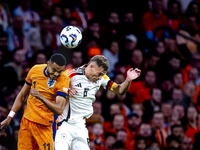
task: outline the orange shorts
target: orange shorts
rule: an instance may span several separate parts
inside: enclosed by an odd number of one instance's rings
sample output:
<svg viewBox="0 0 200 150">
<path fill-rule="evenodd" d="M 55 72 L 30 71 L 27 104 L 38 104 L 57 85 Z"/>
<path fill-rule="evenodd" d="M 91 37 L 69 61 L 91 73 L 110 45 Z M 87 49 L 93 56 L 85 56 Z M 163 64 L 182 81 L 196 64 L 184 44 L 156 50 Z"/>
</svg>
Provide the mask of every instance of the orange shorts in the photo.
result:
<svg viewBox="0 0 200 150">
<path fill-rule="evenodd" d="M 53 133 L 52 126 L 46 126 L 30 121 L 23 117 L 21 121 L 21 122 L 18 139 L 18 150 L 53 150 Z"/>
</svg>

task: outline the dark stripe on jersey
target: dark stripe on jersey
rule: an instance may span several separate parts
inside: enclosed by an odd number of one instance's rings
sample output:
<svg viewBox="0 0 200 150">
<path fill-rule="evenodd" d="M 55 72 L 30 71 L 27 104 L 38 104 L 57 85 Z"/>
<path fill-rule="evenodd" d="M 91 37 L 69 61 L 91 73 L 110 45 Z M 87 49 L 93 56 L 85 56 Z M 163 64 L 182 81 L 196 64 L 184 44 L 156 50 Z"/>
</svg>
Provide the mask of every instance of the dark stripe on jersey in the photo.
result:
<svg viewBox="0 0 200 150">
<path fill-rule="evenodd" d="M 47 66 L 45 67 L 43 72 L 46 77 L 48 77 L 48 76 L 45 71 L 47 68 Z"/>
<path fill-rule="evenodd" d="M 70 108 L 70 101 L 69 103 L 68 114 L 66 120 L 65 119 L 66 123 L 70 117 L 70 111 L 71 113 Z"/>
<path fill-rule="evenodd" d="M 25 82 L 26 84 L 30 86 L 32 85 L 32 84 L 26 81 Z"/>
</svg>

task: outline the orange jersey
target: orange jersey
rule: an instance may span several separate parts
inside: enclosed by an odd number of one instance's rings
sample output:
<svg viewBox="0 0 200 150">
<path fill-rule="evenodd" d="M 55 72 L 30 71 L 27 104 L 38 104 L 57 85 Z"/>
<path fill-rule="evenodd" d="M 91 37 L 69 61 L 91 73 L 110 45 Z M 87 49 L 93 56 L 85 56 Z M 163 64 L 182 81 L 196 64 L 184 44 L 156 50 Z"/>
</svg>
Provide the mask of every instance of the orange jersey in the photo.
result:
<svg viewBox="0 0 200 150">
<path fill-rule="evenodd" d="M 43 96 L 50 101 L 55 103 L 55 100 L 57 95 L 62 96 L 66 98 L 67 94 L 68 94 L 69 82 L 70 81 L 68 76 L 63 73 L 55 80 L 50 79 L 46 74 L 45 71 L 47 67 L 46 63 L 41 65 L 36 65 L 32 67 L 28 74 L 26 78 L 26 84 L 30 85 L 32 89 L 33 88 L 36 88 L 40 93 Z M 47 126 L 52 124 L 54 120 L 54 115 L 41 101 L 30 94 L 29 95 L 27 101 L 27 106 L 24 113 L 24 117 L 29 120 Z"/>
</svg>

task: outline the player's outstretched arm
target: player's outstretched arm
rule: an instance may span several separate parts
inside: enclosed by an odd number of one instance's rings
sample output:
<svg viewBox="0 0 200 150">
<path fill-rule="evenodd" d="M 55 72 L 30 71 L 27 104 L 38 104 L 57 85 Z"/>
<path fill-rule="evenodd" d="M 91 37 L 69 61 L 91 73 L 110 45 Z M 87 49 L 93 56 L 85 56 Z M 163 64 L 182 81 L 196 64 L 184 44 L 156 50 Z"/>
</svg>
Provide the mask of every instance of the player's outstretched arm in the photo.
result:
<svg viewBox="0 0 200 150">
<path fill-rule="evenodd" d="M 10 112 L 6 119 L 2 121 L 0 125 L 0 129 L 2 129 L 9 125 L 16 112 L 20 109 L 24 102 L 24 100 L 25 100 L 28 93 L 30 89 L 30 86 L 25 83 L 21 90 L 17 96 Z"/>
<path fill-rule="evenodd" d="M 68 97 L 67 99 L 61 96 L 56 96 L 56 102 L 54 103 L 51 102 L 40 94 L 38 90 L 34 88 L 33 87 L 30 91 L 31 95 L 42 101 L 47 108 L 55 114 L 57 115 L 61 115 L 63 112 L 66 105 L 68 101 Z"/>
<path fill-rule="evenodd" d="M 127 72 L 127 76 L 125 80 L 122 84 L 117 84 L 113 87 L 113 91 L 117 94 L 123 95 L 124 94 L 127 92 L 132 81 L 140 76 L 141 72 L 141 70 L 137 68 L 133 69 L 134 68 L 130 68 Z"/>
</svg>

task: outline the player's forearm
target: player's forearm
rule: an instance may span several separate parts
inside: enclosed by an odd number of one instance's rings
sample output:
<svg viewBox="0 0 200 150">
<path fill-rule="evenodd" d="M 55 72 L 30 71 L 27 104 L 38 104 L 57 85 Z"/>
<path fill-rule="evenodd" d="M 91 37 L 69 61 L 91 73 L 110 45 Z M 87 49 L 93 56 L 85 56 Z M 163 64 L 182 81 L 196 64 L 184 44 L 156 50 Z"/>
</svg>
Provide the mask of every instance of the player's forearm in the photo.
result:
<svg viewBox="0 0 200 150">
<path fill-rule="evenodd" d="M 117 87 L 115 91 L 116 91 L 116 94 L 120 94 L 121 95 L 125 94 L 128 90 L 130 86 L 131 83 L 132 82 L 126 79 L 122 84 L 118 84 Z"/>
<path fill-rule="evenodd" d="M 50 111 L 57 115 L 61 115 L 64 109 L 64 107 L 59 105 L 60 104 L 50 102 L 49 100 L 42 96 L 43 97 L 39 98 Z"/>
<path fill-rule="evenodd" d="M 15 112 L 16 112 L 20 109 L 24 102 L 26 98 L 26 95 L 24 95 L 20 92 L 17 96 L 15 100 L 11 110 Z"/>
</svg>

